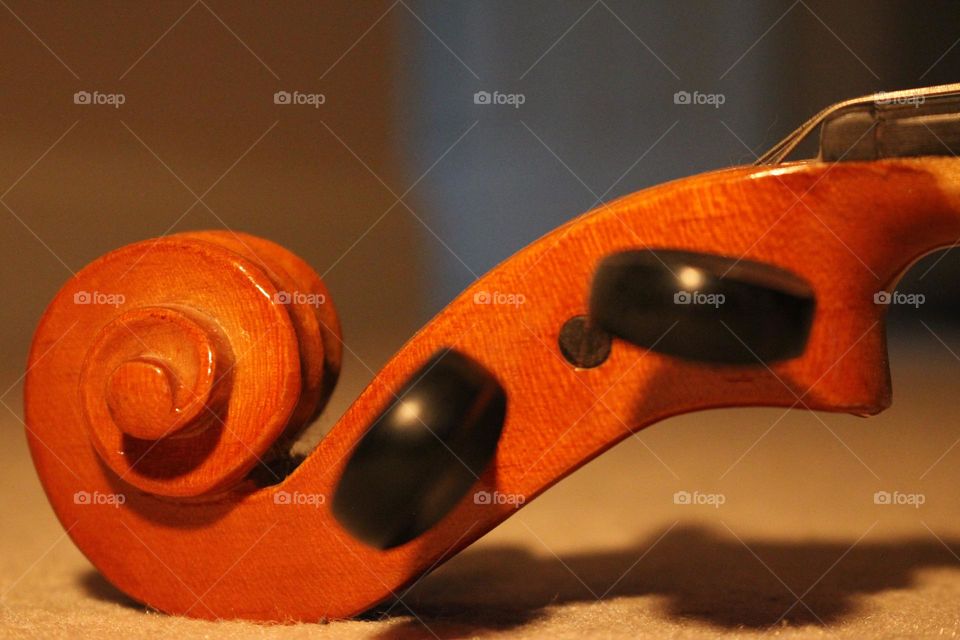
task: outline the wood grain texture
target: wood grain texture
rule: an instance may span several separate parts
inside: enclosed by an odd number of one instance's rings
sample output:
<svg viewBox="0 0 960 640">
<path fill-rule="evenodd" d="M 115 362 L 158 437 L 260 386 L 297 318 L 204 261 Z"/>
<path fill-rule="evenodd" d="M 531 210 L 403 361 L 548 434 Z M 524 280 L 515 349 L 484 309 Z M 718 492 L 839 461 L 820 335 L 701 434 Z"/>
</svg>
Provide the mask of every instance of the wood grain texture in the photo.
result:
<svg viewBox="0 0 960 640">
<path fill-rule="evenodd" d="M 338 331 L 330 307 L 316 313 L 321 339 L 284 304 L 272 304 L 285 285 L 268 273 L 276 265 L 303 283 L 303 272 L 274 257 L 266 261 L 233 242 L 193 234 L 131 245 L 94 262 L 61 290 L 42 319 L 31 352 L 25 392 L 28 438 L 36 467 L 55 512 L 75 542 L 110 581 L 135 598 L 166 612 L 202 617 L 285 621 L 348 617 L 388 597 L 516 512 L 512 504 L 478 504 L 468 496 L 432 530 L 406 545 L 382 553 L 353 540 L 331 516 L 330 497 L 352 447 L 409 376 L 440 347 L 456 347 L 495 373 L 508 395 L 507 418 L 495 459 L 474 490 L 522 495 L 528 501 L 632 432 L 671 415 L 717 407 L 763 405 L 870 414 L 889 406 L 890 394 L 882 306 L 874 303 L 874 293 L 893 287 L 902 272 L 919 257 L 960 238 L 960 160 L 922 158 L 832 165 L 813 162 L 763 168 L 734 168 L 677 181 L 622 198 L 560 227 L 479 279 L 405 345 L 295 472 L 273 486 L 259 486 L 245 476 L 284 434 L 301 426 L 289 421 L 313 413 L 299 407 L 304 389 L 323 379 Z M 574 370 L 557 350 L 558 332 L 568 318 L 585 313 L 592 273 L 599 260 L 613 252 L 647 246 L 714 253 L 770 263 L 794 272 L 811 283 L 818 301 L 809 343 L 803 356 L 771 367 L 723 367 L 684 362 L 615 340 L 609 359 L 594 369 Z M 182 348 L 203 351 L 205 334 L 233 368 L 218 416 L 228 425 L 198 426 L 199 433 L 219 432 L 207 453 L 180 436 L 160 440 L 166 471 L 111 458 L 96 446 L 80 394 L 87 376 L 85 360 L 106 333 L 128 347 L 114 323 L 126 313 L 140 319 L 143 307 L 178 310 L 206 332 L 181 342 Z M 163 429 L 166 392 L 151 363 L 120 372 L 102 396 L 130 394 L 131 407 L 110 413 L 120 432 L 134 410 L 150 416 L 148 434 Z M 73 304 L 81 291 L 122 292 L 126 301 L 118 307 Z M 523 304 L 477 304 L 483 293 L 522 296 Z M 173 317 L 157 319 L 168 335 L 179 326 Z M 122 506 L 92 497 L 123 494 Z M 114 372 L 97 372 L 97 389 Z M 187 358 L 183 350 L 163 366 Z M 159 329 L 133 331 L 149 338 Z"/>
</svg>

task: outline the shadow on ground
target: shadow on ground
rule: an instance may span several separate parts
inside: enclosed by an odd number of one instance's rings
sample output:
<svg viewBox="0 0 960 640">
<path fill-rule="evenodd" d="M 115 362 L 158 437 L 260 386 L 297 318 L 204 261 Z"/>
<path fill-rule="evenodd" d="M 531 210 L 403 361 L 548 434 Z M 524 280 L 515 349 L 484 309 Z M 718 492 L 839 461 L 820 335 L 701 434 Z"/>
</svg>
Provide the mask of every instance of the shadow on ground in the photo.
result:
<svg viewBox="0 0 960 640">
<path fill-rule="evenodd" d="M 858 597 L 886 590 L 910 588 L 919 569 L 936 566 L 960 566 L 952 553 L 933 537 L 880 543 L 860 541 L 789 543 L 737 539 L 721 531 L 693 526 L 677 526 L 654 545 L 663 530 L 624 549 L 609 552 L 535 556 L 522 547 L 502 546 L 468 550 L 400 596 L 402 601 L 389 602 L 366 614 L 365 619 L 393 619 L 400 623 L 383 630 L 380 638 L 400 639 L 438 636 L 442 638 L 471 637 L 480 632 L 521 627 L 546 615 L 548 605 L 647 595 L 661 596 L 664 617 L 697 620 L 720 629 L 746 628 L 761 629 L 784 623 L 794 626 L 839 624 L 858 610 Z M 955 549 L 960 542 L 946 539 L 945 543 Z"/>
</svg>

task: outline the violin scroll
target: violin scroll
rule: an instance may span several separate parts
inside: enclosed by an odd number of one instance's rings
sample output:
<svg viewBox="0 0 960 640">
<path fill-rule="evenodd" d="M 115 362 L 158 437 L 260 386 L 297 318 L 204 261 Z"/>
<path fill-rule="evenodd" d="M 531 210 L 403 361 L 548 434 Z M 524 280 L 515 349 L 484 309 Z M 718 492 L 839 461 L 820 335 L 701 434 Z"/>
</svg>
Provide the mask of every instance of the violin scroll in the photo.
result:
<svg viewBox="0 0 960 640">
<path fill-rule="evenodd" d="M 259 464 L 282 454 L 282 449 L 322 407 L 339 373 L 339 327 L 327 291 L 315 274 L 305 272 L 296 257 L 276 245 L 251 236 L 210 232 L 179 235 L 135 244 L 106 255 L 80 272 L 51 304 L 37 337 L 43 345 L 59 336 L 45 336 L 45 328 L 59 325 L 58 318 L 71 317 L 74 323 L 65 338 L 75 349 L 76 372 L 63 372 L 69 388 L 71 375 L 77 375 L 82 421 L 101 462 L 126 483 L 153 495 L 184 498 L 211 496 L 236 486 Z"/>
</svg>

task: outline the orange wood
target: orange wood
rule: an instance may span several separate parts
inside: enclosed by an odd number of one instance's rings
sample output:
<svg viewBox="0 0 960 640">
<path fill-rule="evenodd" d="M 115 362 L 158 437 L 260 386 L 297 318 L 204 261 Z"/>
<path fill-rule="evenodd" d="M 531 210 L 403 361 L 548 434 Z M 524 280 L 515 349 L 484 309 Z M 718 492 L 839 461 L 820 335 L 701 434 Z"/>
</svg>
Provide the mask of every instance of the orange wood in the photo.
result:
<svg viewBox="0 0 960 640">
<path fill-rule="evenodd" d="M 40 322 L 31 351 L 25 394 L 30 449 L 51 505 L 77 545 L 109 580 L 127 594 L 162 611 L 198 617 L 284 621 L 350 617 L 391 595 L 516 512 L 513 505 L 477 504 L 468 496 L 434 528 L 408 544 L 383 552 L 353 540 L 331 516 L 331 495 L 353 445 L 404 382 L 437 348 L 452 346 L 477 360 L 497 376 L 509 396 L 507 418 L 495 460 L 474 489 L 524 495 L 528 501 L 635 430 L 675 414 L 717 407 L 759 405 L 871 414 L 889 406 L 890 394 L 882 305 L 874 304 L 874 293 L 892 287 L 902 272 L 920 256 L 960 239 L 960 159 L 920 158 L 831 165 L 817 162 L 730 169 L 684 179 L 627 196 L 562 226 L 500 265 L 467 289 L 401 349 L 301 465 L 281 482 L 265 486 L 255 463 L 280 455 L 279 449 L 321 406 L 339 367 L 339 331 L 329 298 L 317 308 L 278 303 L 277 293 L 291 289 L 326 294 L 318 278 L 290 253 L 257 238 L 219 233 L 188 234 L 130 245 L 97 260 L 62 288 Z M 741 256 L 787 268 L 810 282 L 818 300 L 809 344 L 803 356 L 771 367 L 726 367 L 684 362 L 615 340 L 609 360 L 594 369 L 576 370 L 557 350 L 558 331 L 569 317 L 585 313 L 591 276 L 597 262 L 612 252 L 646 246 Z M 85 291 L 124 295 L 118 306 L 74 304 L 74 295 Z M 524 303 L 514 306 L 474 303 L 479 292 L 522 295 Z M 101 497 L 123 493 L 122 506 Z"/>
</svg>

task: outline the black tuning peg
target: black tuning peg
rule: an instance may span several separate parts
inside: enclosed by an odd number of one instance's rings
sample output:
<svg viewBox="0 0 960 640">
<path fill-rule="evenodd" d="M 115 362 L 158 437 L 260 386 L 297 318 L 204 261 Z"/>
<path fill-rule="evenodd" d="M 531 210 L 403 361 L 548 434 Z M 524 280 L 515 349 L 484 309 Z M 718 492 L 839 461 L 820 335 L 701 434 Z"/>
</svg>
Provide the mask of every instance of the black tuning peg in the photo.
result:
<svg viewBox="0 0 960 640">
<path fill-rule="evenodd" d="M 805 348 L 815 308 L 815 297 L 809 284 L 795 274 L 767 264 L 709 254 L 660 249 L 627 251 L 608 256 L 599 263 L 591 286 L 589 320 L 591 325 L 640 346 L 666 354 L 692 360 L 724 364 L 752 364 L 772 362 L 799 356 Z"/>
<path fill-rule="evenodd" d="M 333 501 L 333 515 L 354 537 L 377 548 L 388 549 L 412 540 L 434 525 L 456 505 L 493 458 L 506 414 L 506 393 L 496 378 L 481 365 L 467 356 L 451 349 L 438 352 L 413 375 L 399 392 L 396 399 L 379 417 L 355 447 L 336 488 Z"/>
</svg>

